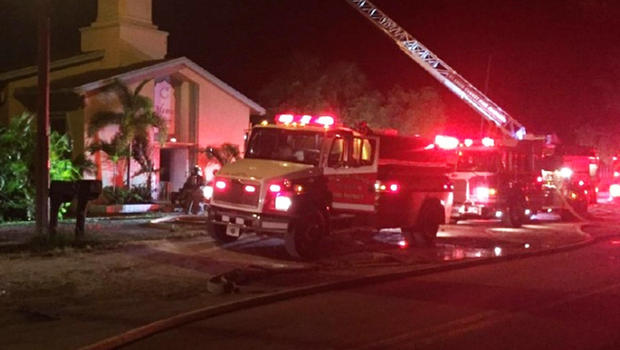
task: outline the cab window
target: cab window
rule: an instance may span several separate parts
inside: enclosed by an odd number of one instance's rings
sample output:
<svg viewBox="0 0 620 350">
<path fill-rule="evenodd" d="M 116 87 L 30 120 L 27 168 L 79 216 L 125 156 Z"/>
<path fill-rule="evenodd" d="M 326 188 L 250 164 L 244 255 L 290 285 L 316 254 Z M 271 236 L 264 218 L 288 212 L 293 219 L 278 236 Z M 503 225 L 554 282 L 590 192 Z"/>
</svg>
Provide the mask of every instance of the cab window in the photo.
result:
<svg viewBox="0 0 620 350">
<path fill-rule="evenodd" d="M 328 166 L 332 167 L 342 165 L 345 160 L 345 140 L 342 138 L 336 138 L 332 143 L 329 154 L 328 161 Z"/>
<path fill-rule="evenodd" d="M 350 159 L 350 166 L 361 166 L 373 164 L 372 163 L 373 146 L 370 140 L 366 139 L 358 138 L 354 138 L 352 144 Z"/>
</svg>

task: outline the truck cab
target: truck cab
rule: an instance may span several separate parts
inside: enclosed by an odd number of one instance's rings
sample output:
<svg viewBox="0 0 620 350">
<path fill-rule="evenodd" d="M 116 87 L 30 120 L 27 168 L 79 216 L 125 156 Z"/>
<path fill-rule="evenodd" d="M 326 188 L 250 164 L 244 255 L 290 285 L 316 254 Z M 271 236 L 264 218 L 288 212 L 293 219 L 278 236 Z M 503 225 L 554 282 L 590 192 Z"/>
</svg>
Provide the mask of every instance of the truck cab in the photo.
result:
<svg viewBox="0 0 620 350">
<path fill-rule="evenodd" d="M 231 242 L 247 231 L 283 236 L 288 254 L 300 258 L 311 258 L 317 255 L 320 239 L 330 232 L 360 226 L 376 228 L 392 227 L 413 228 L 424 228 L 435 236 L 439 225 L 445 222 L 446 212 L 452 203 L 448 177 L 439 173 L 428 173 L 427 179 L 433 178 L 436 182 L 426 181 L 425 187 L 416 187 L 407 182 L 408 171 L 420 170 L 410 165 L 382 165 L 380 159 L 382 136 L 335 125 L 334 117 L 304 115 L 282 114 L 276 116 L 276 124 L 262 123 L 252 128 L 248 136 L 244 158 L 223 167 L 214 178 L 213 194 L 208 213 L 208 231 L 218 242 Z M 377 214 L 394 212 L 408 210 L 406 217 L 394 217 L 393 221 L 386 221 L 389 216 Z M 418 200 L 412 201 L 414 191 Z M 426 220 L 425 227 L 419 220 Z M 426 209 L 421 216 L 423 204 Z"/>
</svg>

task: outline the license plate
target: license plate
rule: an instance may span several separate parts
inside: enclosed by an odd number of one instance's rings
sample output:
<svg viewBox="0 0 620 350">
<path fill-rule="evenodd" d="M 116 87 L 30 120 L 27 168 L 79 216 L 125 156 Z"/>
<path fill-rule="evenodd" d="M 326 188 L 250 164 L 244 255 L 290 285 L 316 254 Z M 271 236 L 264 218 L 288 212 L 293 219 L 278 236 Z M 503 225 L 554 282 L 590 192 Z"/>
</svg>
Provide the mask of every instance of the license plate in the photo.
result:
<svg viewBox="0 0 620 350">
<path fill-rule="evenodd" d="M 239 225 L 229 224 L 228 223 L 226 230 L 226 235 L 235 237 L 239 237 L 241 228 Z"/>
</svg>

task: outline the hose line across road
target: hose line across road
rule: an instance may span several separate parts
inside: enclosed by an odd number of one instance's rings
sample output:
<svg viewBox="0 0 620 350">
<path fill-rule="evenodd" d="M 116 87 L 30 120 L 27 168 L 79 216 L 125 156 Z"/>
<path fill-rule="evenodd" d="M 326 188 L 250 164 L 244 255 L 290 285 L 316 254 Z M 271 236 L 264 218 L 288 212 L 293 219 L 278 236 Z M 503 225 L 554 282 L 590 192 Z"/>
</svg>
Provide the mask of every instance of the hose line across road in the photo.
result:
<svg viewBox="0 0 620 350">
<path fill-rule="evenodd" d="M 602 236 L 595 238 L 583 233 L 583 240 L 543 249 L 518 251 L 493 257 L 444 263 L 400 269 L 386 273 L 371 274 L 358 277 L 349 277 L 336 281 L 289 289 L 195 310 L 151 323 L 85 347 L 82 349 L 109 349 L 122 347 L 132 343 L 135 348 L 166 348 L 165 344 L 172 348 L 172 341 L 183 341 L 188 346 L 201 342 L 192 343 L 193 337 L 206 341 L 209 331 L 196 336 L 192 330 L 205 324 L 218 325 L 221 318 L 232 319 L 237 315 L 261 313 L 262 309 L 279 308 L 275 305 L 302 303 L 305 300 L 312 300 L 336 293 L 349 293 L 360 289 L 371 288 L 395 284 L 403 284 L 428 276 L 440 276 L 447 273 L 468 275 L 473 269 L 495 269 L 492 264 L 500 263 L 504 266 L 512 266 L 523 258 L 530 257 L 536 258 L 527 260 L 540 260 L 555 253 L 565 253 L 553 255 L 562 256 L 573 253 L 576 249 L 590 245 L 597 241 L 607 239 Z M 462 319 L 457 318 L 442 325 L 433 326 L 431 331 L 423 331 L 429 327 L 421 327 L 413 333 L 418 339 L 417 332 L 422 331 L 426 334 L 438 334 L 442 337 L 442 327 L 453 328 L 450 324 L 455 322 L 469 327 L 485 323 L 492 319 L 504 319 L 503 311 L 492 310 L 468 316 Z M 378 340 L 374 339 L 367 344 L 381 346 L 382 342 L 398 342 L 401 337 L 409 338 L 411 330 L 402 334 Z M 221 340 L 215 332 L 210 339 L 218 344 Z M 365 304 L 364 308 L 381 308 L 380 304 Z M 583 224 L 574 224 L 578 231 Z M 337 345 L 337 347 L 347 346 L 347 342 Z M 534 305 L 538 305 L 535 299 L 530 301 Z M 254 331 L 250 329 L 248 334 L 254 335 Z M 261 322 L 257 322 L 256 326 L 260 328 Z M 240 334 L 246 334 L 239 330 Z M 185 333 L 190 331 L 191 335 Z"/>
</svg>

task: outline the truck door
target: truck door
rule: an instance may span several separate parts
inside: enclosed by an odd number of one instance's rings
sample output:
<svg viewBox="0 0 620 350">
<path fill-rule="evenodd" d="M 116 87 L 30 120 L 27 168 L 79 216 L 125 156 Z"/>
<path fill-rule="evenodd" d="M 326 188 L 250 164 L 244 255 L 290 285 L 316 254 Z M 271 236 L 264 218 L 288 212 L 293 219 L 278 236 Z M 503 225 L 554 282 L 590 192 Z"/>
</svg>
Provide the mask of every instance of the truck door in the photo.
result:
<svg viewBox="0 0 620 350">
<path fill-rule="evenodd" d="M 376 139 L 363 136 L 345 135 L 336 135 L 331 142 L 324 172 L 328 180 L 328 186 L 332 194 L 332 206 L 336 211 L 353 212 L 375 212 L 375 192 L 374 187 L 377 177 L 377 164 Z"/>
</svg>

